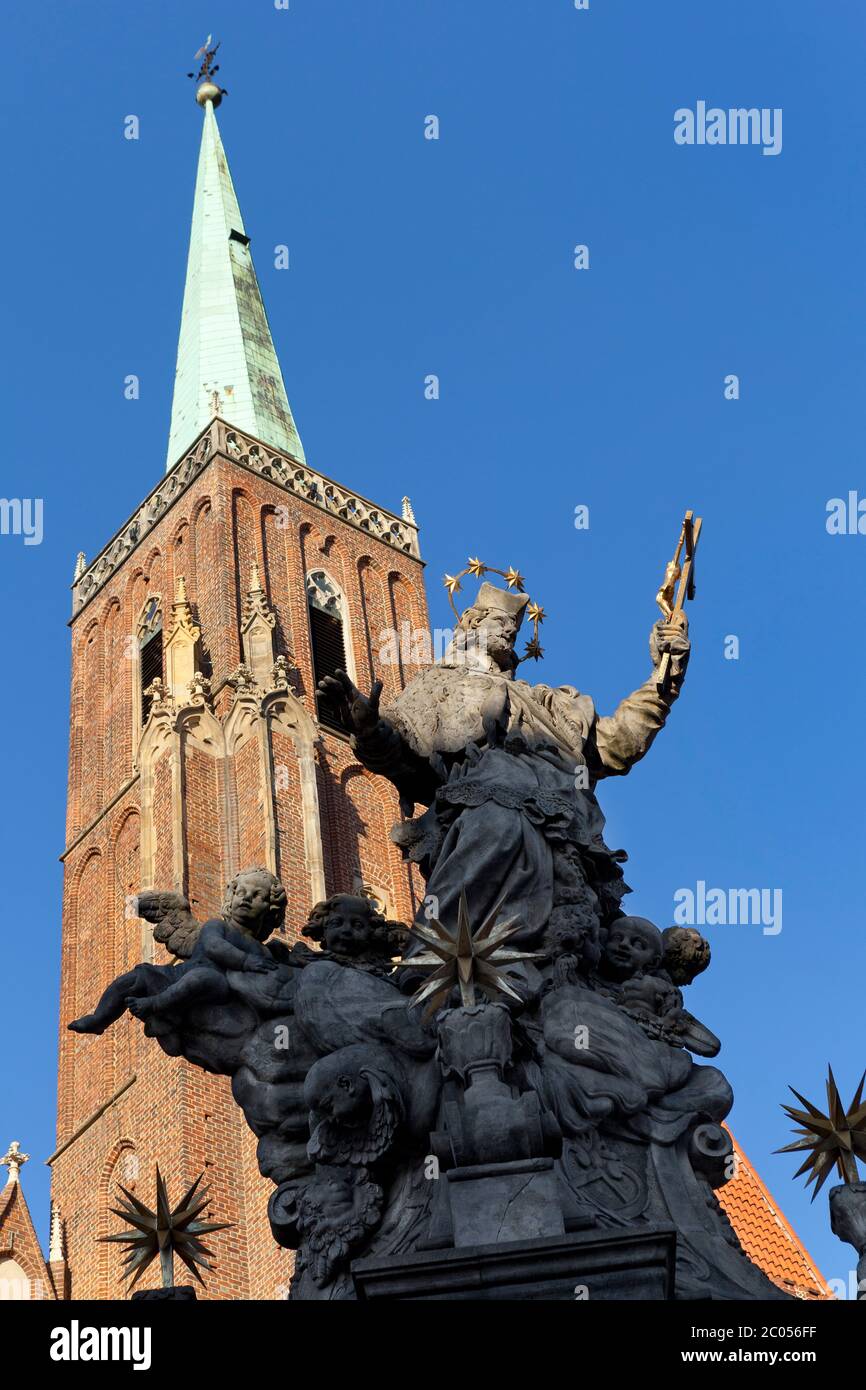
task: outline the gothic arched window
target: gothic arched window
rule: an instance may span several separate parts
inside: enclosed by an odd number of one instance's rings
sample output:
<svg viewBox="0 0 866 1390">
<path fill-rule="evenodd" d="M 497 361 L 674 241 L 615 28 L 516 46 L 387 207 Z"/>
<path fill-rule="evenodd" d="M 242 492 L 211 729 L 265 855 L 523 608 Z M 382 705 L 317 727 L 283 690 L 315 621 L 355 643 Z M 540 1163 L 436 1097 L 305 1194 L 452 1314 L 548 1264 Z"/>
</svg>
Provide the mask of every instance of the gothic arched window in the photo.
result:
<svg viewBox="0 0 866 1390">
<path fill-rule="evenodd" d="M 154 696 L 148 692 L 154 680 L 163 678 L 163 641 L 162 618 L 159 602 L 155 596 L 148 600 L 140 622 L 138 634 L 139 658 L 139 684 L 141 719 L 141 727 L 145 725 L 149 716 Z"/>
<path fill-rule="evenodd" d="M 317 570 L 308 574 L 306 583 L 314 677 L 317 686 L 322 678 L 348 669 L 346 644 L 344 632 L 344 611 L 341 592 L 324 570 Z M 345 725 L 334 702 L 316 693 L 318 720 L 327 727 L 344 732 Z"/>
</svg>

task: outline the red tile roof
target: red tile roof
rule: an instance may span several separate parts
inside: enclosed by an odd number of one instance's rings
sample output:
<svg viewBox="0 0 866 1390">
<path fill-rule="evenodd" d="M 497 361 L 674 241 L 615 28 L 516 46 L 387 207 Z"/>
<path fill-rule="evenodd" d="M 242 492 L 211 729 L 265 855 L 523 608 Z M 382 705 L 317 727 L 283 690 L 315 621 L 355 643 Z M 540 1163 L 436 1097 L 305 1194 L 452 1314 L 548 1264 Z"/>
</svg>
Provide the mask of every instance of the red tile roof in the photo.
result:
<svg viewBox="0 0 866 1390">
<path fill-rule="evenodd" d="M 833 1297 L 823 1277 L 732 1134 L 738 1161 L 737 1175 L 717 1190 L 716 1194 L 749 1258 L 763 1270 L 771 1280 L 786 1291 L 804 1299 L 829 1299 Z"/>
</svg>

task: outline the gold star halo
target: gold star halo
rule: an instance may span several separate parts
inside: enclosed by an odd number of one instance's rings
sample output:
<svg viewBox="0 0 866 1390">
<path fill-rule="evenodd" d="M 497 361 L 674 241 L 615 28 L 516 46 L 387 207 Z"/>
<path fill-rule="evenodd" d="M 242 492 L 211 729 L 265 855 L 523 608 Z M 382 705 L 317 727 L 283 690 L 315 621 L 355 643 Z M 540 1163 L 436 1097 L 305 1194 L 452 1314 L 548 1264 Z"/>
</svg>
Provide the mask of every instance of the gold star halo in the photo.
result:
<svg viewBox="0 0 866 1390">
<path fill-rule="evenodd" d="M 828 1066 L 827 1093 L 827 1110 L 825 1114 L 791 1087 L 792 1092 L 805 1108 L 801 1110 L 786 1104 L 782 1107 L 796 1125 L 794 1132 L 800 1136 L 795 1143 L 783 1147 L 775 1152 L 806 1151 L 808 1155 L 794 1177 L 808 1172 L 807 1186 L 815 1182 L 812 1201 L 835 1167 L 845 1183 L 858 1182 L 857 1158 L 866 1163 L 866 1104 L 862 1103 L 866 1071 L 846 1112 L 832 1070 Z"/>
<path fill-rule="evenodd" d="M 485 564 L 476 557 L 470 557 L 465 567 L 455 575 L 445 574 L 443 581 L 453 611 L 459 622 L 460 615 L 454 601 L 454 595 L 462 590 L 461 580 L 467 576 L 481 579 L 485 574 L 492 573 L 504 579 L 509 590 L 525 593 L 525 578 L 513 565 L 506 570 Z M 526 608 L 527 617 L 533 622 L 533 634 L 531 639 L 527 641 L 523 656 L 518 659 L 517 664 L 527 659 L 539 660 L 543 654 L 543 650 L 539 643 L 539 627 L 547 615 L 542 606 L 531 601 Z"/>
</svg>

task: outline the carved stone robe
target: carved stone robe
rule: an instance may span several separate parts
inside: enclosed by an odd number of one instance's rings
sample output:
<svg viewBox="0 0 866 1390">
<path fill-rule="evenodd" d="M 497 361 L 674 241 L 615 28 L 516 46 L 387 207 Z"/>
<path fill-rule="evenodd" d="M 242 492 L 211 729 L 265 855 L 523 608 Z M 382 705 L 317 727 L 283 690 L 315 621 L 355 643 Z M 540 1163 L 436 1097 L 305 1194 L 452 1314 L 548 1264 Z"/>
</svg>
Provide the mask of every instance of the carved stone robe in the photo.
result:
<svg viewBox="0 0 866 1390">
<path fill-rule="evenodd" d="M 493 670 L 448 664 L 447 660 L 418 674 L 387 710 L 376 728 L 353 741 L 361 762 L 395 781 L 404 809 L 419 801 L 430 808 L 415 821 L 395 827 L 394 838 L 427 875 L 428 909 L 447 925 L 455 923 L 460 891 L 465 887 L 473 926 L 477 926 L 504 893 L 503 917 L 518 917 L 524 927 L 514 940 L 521 947 L 536 945 L 556 903 L 581 902 L 603 921 L 615 911 L 626 888 L 619 865 L 626 854 L 610 850 L 603 840 L 604 818 L 593 790 L 600 777 L 625 774 L 645 753 L 663 725 L 681 682 L 673 681 L 669 695 L 658 695 L 654 676 L 622 702 L 612 717 L 598 717 L 592 700 L 572 687 L 533 686 Z"/>
</svg>

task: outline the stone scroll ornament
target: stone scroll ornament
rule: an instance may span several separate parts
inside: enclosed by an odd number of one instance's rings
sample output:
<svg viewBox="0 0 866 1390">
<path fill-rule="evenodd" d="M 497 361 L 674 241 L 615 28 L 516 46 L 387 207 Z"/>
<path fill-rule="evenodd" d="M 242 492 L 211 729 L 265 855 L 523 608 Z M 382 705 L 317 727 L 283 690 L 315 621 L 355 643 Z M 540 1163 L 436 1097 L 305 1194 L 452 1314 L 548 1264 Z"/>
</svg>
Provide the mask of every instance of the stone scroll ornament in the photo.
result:
<svg viewBox="0 0 866 1390">
<path fill-rule="evenodd" d="M 719 1069 L 693 1059 L 714 1057 L 720 1042 L 685 1006 L 683 992 L 709 963 L 709 945 L 693 928 L 656 926 L 623 910 L 625 852 L 607 847 L 596 787 L 606 777 L 624 775 L 647 753 L 681 691 L 690 652 L 684 598 L 691 592 L 698 525 L 687 518 L 675 563 L 681 584 L 668 566 L 661 617 L 651 631 L 648 678 L 609 715 L 598 714 L 591 698 L 572 686 L 551 687 L 516 679 L 521 660 L 542 655 L 537 636 L 545 611 L 530 601 L 517 570 L 493 570 L 476 559 L 447 582 L 452 601 L 467 575 L 482 581 L 474 601 L 460 613 L 445 658 L 415 675 L 388 708 L 379 710 L 380 682 L 366 696 L 341 672 L 321 685 L 340 712 L 359 763 L 396 786 L 403 816 L 391 837 L 426 880 L 426 894 L 411 925 L 389 922 L 363 897 L 339 893 L 314 907 L 300 941 L 290 947 L 274 935 L 283 923 L 287 895 L 267 869 L 248 868 L 229 883 L 221 915 L 200 925 L 179 893 L 141 892 L 137 909 L 177 959 L 174 965 L 141 964 L 111 984 L 91 1014 L 68 1025 L 79 1032 L 99 1034 L 128 1008 L 166 1052 L 230 1077 L 233 1095 L 258 1141 L 258 1166 L 275 1185 L 268 1212 L 275 1240 L 297 1252 L 292 1300 L 349 1299 L 430 1291 L 430 1261 L 441 1296 L 454 1296 L 468 1260 L 493 1288 L 504 1249 L 530 1262 L 538 1297 L 575 1297 L 551 1274 L 550 1250 L 580 1271 L 587 1249 L 595 1253 L 588 1297 L 785 1298 L 745 1255 L 714 1194 L 735 1173 L 730 1136 L 722 1123 L 732 1104 L 732 1089 Z M 651 1248 L 669 1265 L 666 1292 L 648 1293 L 640 1253 Z M 515 649 L 523 616 L 533 621 L 533 636 L 520 659 Z M 635 1272 L 623 1284 L 621 1251 L 628 1246 Z"/>
</svg>

